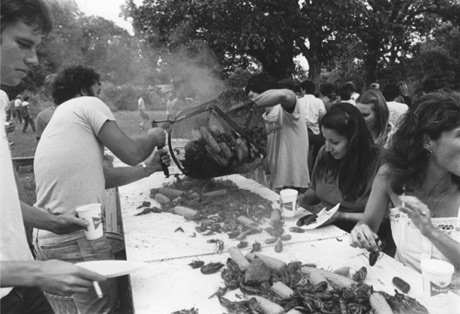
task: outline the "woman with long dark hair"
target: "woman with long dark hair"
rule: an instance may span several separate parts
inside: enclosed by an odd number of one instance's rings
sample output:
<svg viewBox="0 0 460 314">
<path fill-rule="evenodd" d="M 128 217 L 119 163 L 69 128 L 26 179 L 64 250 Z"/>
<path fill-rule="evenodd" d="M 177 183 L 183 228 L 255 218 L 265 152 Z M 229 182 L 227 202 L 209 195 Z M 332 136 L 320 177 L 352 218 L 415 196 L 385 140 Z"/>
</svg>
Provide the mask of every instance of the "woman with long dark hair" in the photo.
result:
<svg viewBox="0 0 460 314">
<path fill-rule="evenodd" d="M 437 92 L 423 96 L 417 100 L 404 116 L 392 138 L 388 153 L 388 163 L 382 166 L 374 182 L 373 188 L 362 219 L 351 232 L 351 245 L 376 251 L 379 249 L 379 238 L 375 233 L 385 215 L 389 212 L 392 233 L 397 249 L 395 258 L 410 267 L 420 271 L 420 261 L 425 258 L 441 259 L 452 263 L 457 271 L 454 276 L 454 290 L 460 287 L 460 205 L 460 101 L 444 93 Z"/>
<path fill-rule="evenodd" d="M 373 180 L 380 164 L 380 148 L 375 145 L 359 110 L 354 106 L 348 103 L 340 103 L 333 106 L 323 117 L 320 122 L 322 133 L 325 138 L 325 144 L 320 150 L 312 173 L 312 187 L 299 197 L 300 205 L 306 207 L 320 203 L 329 208 L 341 203 L 340 208 L 332 222 L 346 231 L 350 231 L 361 218 L 369 196 Z"/>
</svg>

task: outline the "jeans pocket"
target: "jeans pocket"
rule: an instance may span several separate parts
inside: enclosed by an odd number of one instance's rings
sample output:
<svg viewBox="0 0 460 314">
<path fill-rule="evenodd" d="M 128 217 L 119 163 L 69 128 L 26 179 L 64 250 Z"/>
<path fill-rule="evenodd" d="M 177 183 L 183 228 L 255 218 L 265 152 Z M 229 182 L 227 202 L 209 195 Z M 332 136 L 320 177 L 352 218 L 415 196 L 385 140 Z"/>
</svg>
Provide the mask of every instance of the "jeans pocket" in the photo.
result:
<svg viewBox="0 0 460 314">
<path fill-rule="evenodd" d="M 53 241 L 49 239 L 43 240 L 38 239 L 38 240 L 34 246 L 37 258 L 40 260 L 45 260 L 58 259 L 64 261 L 70 262 L 74 262 L 81 261 L 81 256 L 77 241 L 76 240 L 59 242 L 59 238 L 55 238 Z"/>
<path fill-rule="evenodd" d="M 114 260 L 114 255 L 111 246 L 107 238 L 104 236 L 94 240 L 90 240 L 82 239 L 79 243 L 80 249 L 83 256 L 84 260 Z"/>
</svg>

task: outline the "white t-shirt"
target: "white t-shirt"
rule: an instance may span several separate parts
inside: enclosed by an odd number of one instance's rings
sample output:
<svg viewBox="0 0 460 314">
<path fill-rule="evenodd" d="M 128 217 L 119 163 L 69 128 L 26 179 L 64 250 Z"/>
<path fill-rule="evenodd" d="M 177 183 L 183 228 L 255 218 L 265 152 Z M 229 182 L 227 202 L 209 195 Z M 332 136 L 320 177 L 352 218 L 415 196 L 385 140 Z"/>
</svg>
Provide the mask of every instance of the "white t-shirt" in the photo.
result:
<svg viewBox="0 0 460 314">
<path fill-rule="evenodd" d="M 319 123 L 320 118 L 326 113 L 326 109 L 324 104 L 322 100 L 310 94 L 308 94 L 297 100 L 300 107 L 302 107 L 305 112 L 305 116 L 307 123 L 307 127 L 316 135 L 320 134 Z"/>
<path fill-rule="evenodd" d="M 6 134 L 4 123 L 6 119 L 5 109 L 9 101 L 6 93 L 0 90 L 0 184 L 0 261 L 24 261 L 33 259 L 27 242 L 22 213 L 20 206 L 19 197 L 14 175 L 11 153 L 9 147 L 9 143 Z M 12 288 L 0 288 L 0 298 L 5 296 L 10 292 Z"/>
<path fill-rule="evenodd" d="M 44 209 L 53 214 L 62 214 L 78 206 L 91 203 L 104 203 L 105 181 L 103 170 L 103 146 L 97 137 L 104 123 L 108 121 L 116 121 L 108 106 L 96 97 L 77 97 L 62 104 L 57 107 L 52 118 L 43 133 L 36 150 L 34 163 L 37 197 L 36 207 Z"/>
<path fill-rule="evenodd" d="M 138 109 L 141 110 L 145 110 L 146 108 L 145 103 L 142 97 L 141 96 L 138 100 Z"/>
<path fill-rule="evenodd" d="M 263 117 L 265 121 L 281 125 L 281 129 L 268 135 L 267 156 L 270 172 L 270 188 L 277 189 L 286 186 L 305 188 L 309 186 L 310 180 L 307 161 L 308 157 L 309 147 L 308 132 L 305 117 L 305 112 L 302 107 L 297 104 L 293 113 L 289 113 L 284 110 L 281 105 L 274 106 L 269 113 L 265 113 Z"/>
<path fill-rule="evenodd" d="M 390 115 L 389 116 L 389 122 L 393 125 L 391 126 L 396 126 L 402 115 L 408 110 L 408 106 L 405 104 L 393 101 L 389 101 L 391 102 L 386 102 L 389 110 Z"/>
</svg>

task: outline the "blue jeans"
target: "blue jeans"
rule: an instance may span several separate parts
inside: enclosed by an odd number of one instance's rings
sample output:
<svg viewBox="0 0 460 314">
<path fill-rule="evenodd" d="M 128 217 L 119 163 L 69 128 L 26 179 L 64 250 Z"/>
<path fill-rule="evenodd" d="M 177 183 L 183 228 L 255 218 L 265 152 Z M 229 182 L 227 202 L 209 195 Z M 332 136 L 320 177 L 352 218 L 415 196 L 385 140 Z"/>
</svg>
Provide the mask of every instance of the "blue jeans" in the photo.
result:
<svg viewBox="0 0 460 314">
<path fill-rule="evenodd" d="M 69 235 L 61 236 L 46 232 L 41 236 L 41 229 L 34 241 L 35 252 L 37 260 L 48 260 L 55 259 L 73 263 L 86 261 L 107 260 L 115 260 L 109 241 L 104 236 L 95 240 L 87 240 L 82 230 Z M 116 313 L 119 305 L 116 277 L 99 283 L 103 294 L 103 298 L 99 299 L 94 289 L 84 294 L 75 294 L 72 296 L 80 314 L 109 313 Z"/>
<path fill-rule="evenodd" d="M 1 305 L 0 309 L 2 314 L 55 314 L 43 293 L 39 288 L 35 287 L 16 287 L 11 290 L 9 294 L 1 298 Z"/>
</svg>

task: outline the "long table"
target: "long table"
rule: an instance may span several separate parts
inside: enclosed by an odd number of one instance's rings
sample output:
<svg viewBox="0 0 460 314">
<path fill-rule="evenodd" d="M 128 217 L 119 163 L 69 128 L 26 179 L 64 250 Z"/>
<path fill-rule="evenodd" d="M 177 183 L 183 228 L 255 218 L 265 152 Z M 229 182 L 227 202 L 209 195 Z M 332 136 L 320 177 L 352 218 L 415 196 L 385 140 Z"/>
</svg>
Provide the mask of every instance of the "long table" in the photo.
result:
<svg viewBox="0 0 460 314">
<path fill-rule="evenodd" d="M 185 309 L 198 309 L 200 314 L 222 313 L 226 311 L 220 304 L 216 297 L 208 298 L 224 285 L 219 273 L 204 276 L 199 269 L 192 269 L 188 264 L 196 260 L 225 263 L 229 256 L 228 249 L 239 242 L 230 238 L 225 234 L 217 234 L 207 237 L 195 231 L 196 222 L 187 221 L 181 216 L 168 213 L 151 213 L 140 216 L 134 216 L 143 209 L 136 209 L 144 201 L 148 201 L 157 206 L 156 201 L 150 198 L 150 189 L 157 188 L 166 183 L 170 183 L 173 177 L 166 179 L 162 173 L 156 173 L 150 177 L 120 188 L 120 195 L 127 256 L 128 261 L 146 262 L 147 266 L 131 275 L 131 282 L 135 314 L 168 313 Z M 373 286 L 375 290 L 394 294 L 395 287 L 392 283 L 393 276 L 399 276 L 411 285 L 409 296 L 414 297 L 427 307 L 431 313 L 460 313 L 460 297 L 450 292 L 448 303 L 444 308 L 435 308 L 425 301 L 422 294 L 422 279 L 419 273 L 403 265 L 387 255 L 383 255 L 374 267 L 369 267 L 367 253 L 360 249 L 353 248 L 349 245 L 348 234 L 342 230 L 330 225 L 303 233 L 291 233 L 292 239 L 284 243 L 284 250 L 280 253 L 276 253 L 273 245 L 265 245 L 263 241 L 270 236 L 266 233 L 251 235 L 247 241 L 251 244 L 255 241 L 263 244 L 261 253 L 277 258 L 286 262 L 297 261 L 304 263 L 313 263 L 322 268 L 331 270 L 344 266 L 357 270 L 363 266 L 367 266 L 368 274 L 365 282 Z M 279 196 L 256 182 L 239 175 L 232 175 L 221 179 L 233 180 L 240 188 L 250 190 L 273 202 L 273 207 L 276 207 Z M 215 244 L 206 242 L 211 238 L 224 241 L 225 245 L 223 252 L 217 253 Z M 236 294 L 242 294 L 239 289 L 227 293 L 225 297 L 233 301 L 238 301 Z M 294 225 L 297 218 L 290 218 L 285 220 L 285 230 Z M 242 250 L 243 254 L 250 252 L 250 247 Z M 176 231 L 180 227 L 184 232 Z"/>
</svg>

